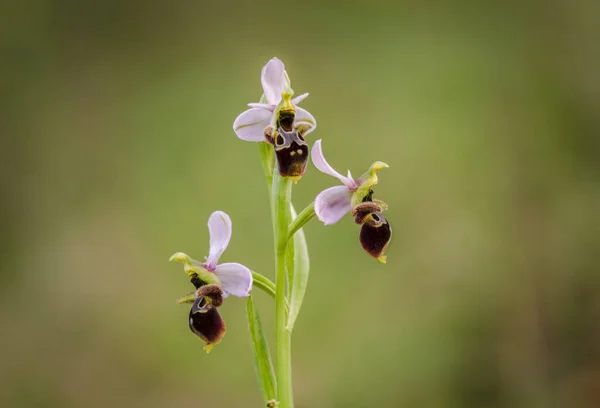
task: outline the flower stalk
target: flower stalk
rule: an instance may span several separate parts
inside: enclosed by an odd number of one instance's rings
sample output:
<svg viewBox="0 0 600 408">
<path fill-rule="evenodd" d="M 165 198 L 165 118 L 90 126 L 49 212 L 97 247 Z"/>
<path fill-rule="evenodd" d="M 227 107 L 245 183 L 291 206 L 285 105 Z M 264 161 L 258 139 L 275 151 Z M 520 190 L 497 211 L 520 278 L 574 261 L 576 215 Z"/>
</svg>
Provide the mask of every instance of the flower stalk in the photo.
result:
<svg viewBox="0 0 600 408">
<path fill-rule="evenodd" d="M 314 206 L 314 200 L 305 208 L 298 215 L 291 223 L 288 229 L 287 241 L 291 240 L 295 233 L 306 225 L 309 221 L 313 219 L 316 214 Z"/>
<path fill-rule="evenodd" d="M 285 253 L 288 233 L 289 211 L 291 199 L 292 183 L 291 179 L 280 176 L 277 172 L 273 172 L 273 178 L 271 202 L 272 218 L 273 223 L 276 276 L 276 362 L 277 394 L 280 408 L 293 408 L 293 396 L 291 370 L 291 333 L 286 328 L 287 323 L 286 300 L 286 284 Z"/>
</svg>

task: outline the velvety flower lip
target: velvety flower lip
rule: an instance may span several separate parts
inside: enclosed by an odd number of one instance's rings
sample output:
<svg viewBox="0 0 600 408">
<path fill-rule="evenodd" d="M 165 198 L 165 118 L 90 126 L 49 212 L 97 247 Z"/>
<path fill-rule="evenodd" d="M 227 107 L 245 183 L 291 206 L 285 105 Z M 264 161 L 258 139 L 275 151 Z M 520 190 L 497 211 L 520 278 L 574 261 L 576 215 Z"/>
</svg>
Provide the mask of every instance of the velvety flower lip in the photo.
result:
<svg viewBox="0 0 600 408">
<path fill-rule="evenodd" d="M 246 141 L 259 142 L 264 141 L 264 129 L 272 123 L 278 107 L 282 101 L 282 94 L 290 88 L 289 79 L 285 71 L 285 67 L 282 61 L 277 58 L 273 58 L 262 68 L 261 75 L 261 82 L 266 103 L 248 103 L 249 109 L 241 113 L 235 120 L 233 126 L 233 130 L 239 138 Z M 295 122 L 307 122 L 313 126 L 307 133 L 316 128 L 316 119 L 307 111 L 297 106 L 295 106 L 307 97 L 309 93 L 304 93 L 290 100 L 295 108 Z"/>
<path fill-rule="evenodd" d="M 391 226 L 381 212 L 374 212 L 369 214 L 364 218 L 359 237 L 360 242 L 363 248 L 367 253 L 381 262 L 386 263 L 386 257 L 384 254 L 391 240 L 392 234 Z"/>
<path fill-rule="evenodd" d="M 224 322 L 217 310 L 217 308 L 208 303 L 204 297 L 200 297 L 195 300 L 190 311 L 188 320 L 190 330 L 199 337 L 207 344 L 203 347 L 208 354 L 214 346 L 220 342 L 225 334 L 226 327 Z"/>
</svg>

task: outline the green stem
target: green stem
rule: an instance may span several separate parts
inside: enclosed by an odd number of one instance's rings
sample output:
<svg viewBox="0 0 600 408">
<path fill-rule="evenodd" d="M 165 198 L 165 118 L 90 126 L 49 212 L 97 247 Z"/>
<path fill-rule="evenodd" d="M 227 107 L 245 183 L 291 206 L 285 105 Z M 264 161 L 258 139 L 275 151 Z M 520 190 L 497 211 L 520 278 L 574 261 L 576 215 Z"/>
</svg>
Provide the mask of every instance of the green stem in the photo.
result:
<svg viewBox="0 0 600 408">
<path fill-rule="evenodd" d="M 292 180 L 282 177 L 275 171 L 273 175 L 272 200 L 272 215 L 274 235 L 274 243 L 276 267 L 276 357 L 277 395 L 279 402 L 279 408 L 293 408 L 293 399 L 291 369 L 291 333 L 286 329 L 287 315 L 285 308 L 286 302 L 286 284 L 285 255 L 288 233 L 289 212 L 291 197 Z"/>
<path fill-rule="evenodd" d="M 288 230 L 287 239 L 289 241 L 297 231 L 303 227 L 307 223 L 315 216 L 314 202 L 313 202 L 302 210 L 289 226 Z"/>
<path fill-rule="evenodd" d="M 274 152 L 272 146 L 265 142 L 259 142 L 258 145 L 261 161 L 264 173 L 267 181 L 269 192 L 269 198 L 271 195 L 272 177 L 273 173 L 274 163 Z"/>
</svg>

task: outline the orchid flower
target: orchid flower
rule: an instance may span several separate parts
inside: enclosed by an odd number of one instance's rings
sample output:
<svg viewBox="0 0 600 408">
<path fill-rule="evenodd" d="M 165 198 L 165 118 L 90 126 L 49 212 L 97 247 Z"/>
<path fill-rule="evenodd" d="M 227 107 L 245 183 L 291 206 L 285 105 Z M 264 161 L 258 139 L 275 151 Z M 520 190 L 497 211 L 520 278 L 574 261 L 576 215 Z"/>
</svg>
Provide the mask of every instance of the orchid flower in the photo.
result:
<svg viewBox="0 0 600 408">
<path fill-rule="evenodd" d="M 321 145 L 321 140 L 317 140 L 312 149 L 312 162 L 322 172 L 337 178 L 341 181 L 342 185 L 328 188 L 317 195 L 314 204 L 315 214 L 326 226 L 336 223 L 346 214 L 352 211 L 356 223 L 362 225 L 360 238 L 361 245 L 370 255 L 385 263 L 387 257 L 383 256 L 391 238 L 391 229 L 387 221 L 380 212 L 388 208 L 386 204 L 379 200 L 374 200 L 372 187 L 378 182 L 377 171 L 389 167 L 386 163 L 378 161 L 372 164 L 367 172 L 357 179 L 353 178 L 349 170 L 346 177 L 331 167 L 324 157 Z"/>
<path fill-rule="evenodd" d="M 221 256 L 229 244 L 232 232 L 232 225 L 230 217 L 222 211 L 215 211 L 209 216 L 208 226 L 210 238 L 209 256 L 205 258 L 205 262 L 199 262 L 180 252 L 174 254 L 169 260 L 184 263 L 184 270 L 197 290 L 193 293 L 180 299 L 177 303 L 193 303 L 189 318 L 189 325 L 191 330 L 206 342 L 205 350 L 208 352 L 221 340 L 225 333 L 225 326 L 216 308 L 223 304 L 223 299 L 230 295 L 241 297 L 249 296 L 253 281 L 252 274 L 248 268 L 238 263 L 218 263 Z"/>
<path fill-rule="evenodd" d="M 265 141 L 264 131 L 267 126 L 275 124 L 280 106 L 288 98 L 287 103 L 294 107 L 294 115 L 291 120 L 297 123 L 301 123 L 310 125 L 306 133 L 310 132 L 316 128 L 316 119 L 307 111 L 297 106 L 295 106 L 307 97 L 309 93 L 305 93 L 295 98 L 291 99 L 293 92 L 290 87 L 290 82 L 286 72 L 283 62 L 277 58 L 273 58 L 262 68 L 261 75 L 261 79 L 264 95 L 261 101 L 265 100 L 267 103 L 248 103 L 249 109 L 241 113 L 234 121 L 233 128 L 237 136 L 242 140 L 254 142 L 261 142 Z"/>
</svg>

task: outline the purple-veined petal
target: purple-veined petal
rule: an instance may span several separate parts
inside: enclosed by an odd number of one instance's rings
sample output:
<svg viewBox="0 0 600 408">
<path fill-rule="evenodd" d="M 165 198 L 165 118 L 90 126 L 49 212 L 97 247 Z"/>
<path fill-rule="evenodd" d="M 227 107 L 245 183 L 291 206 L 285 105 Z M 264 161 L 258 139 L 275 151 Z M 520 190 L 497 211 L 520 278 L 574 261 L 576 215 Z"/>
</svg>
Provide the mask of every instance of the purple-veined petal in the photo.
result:
<svg viewBox="0 0 600 408">
<path fill-rule="evenodd" d="M 285 68 L 283 62 L 277 58 L 273 58 L 262 68 L 261 77 L 261 81 L 263 88 L 264 94 L 269 104 L 276 105 L 281 101 L 281 95 L 285 86 L 285 76 L 284 72 Z"/>
<path fill-rule="evenodd" d="M 324 173 L 332 176 L 337 178 L 349 189 L 356 189 L 356 183 L 351 179 L 342 175 L 333 169 L 328 163 L 325 159 L 322 151 L 321 144 L 322 140 L 320 139 L 315 142 L 315 143 L 312 149 L 312 155 L 311 155 L 313 163 L 317 169 Z"/>
<path fill-rule="evenodd" d="M 323 191 L 315 198 L 315 212 L 318 218 L 326 225 L 333 224 L 337 222 L 347 213 L 351 210 L 352 192 L 345 186 L 334 186 Z"/>
<path fill-rule="evenodd" d="M 291 100 L 292 104 L 296 105 L 298 104 L 307 97 L 309 96 L 309 93 L 305 93 L 296 97 Z"/>
<path fill-rule="evenodd" d="M 270 121 L 273 113 L 268 110 L 259 108 L 251 108 L 241 113 L 235 120 L 233 126 L 234 131 L 239 138 L 246 141 L 259 142 L 264 141 L 264 130 L 270 123 Z"/>
<path fill-rule="evenodd" d="M 232 232 L 232 224 L 229 216 L 225 213 L 221 211 L 215 211 L 210 215 L 208 223 L 210 238 L 210 248 L 209 255 L 206 261 L 207 270 L 214 271 L 220 257 L 229 244 Z"/>
<path fill-rule="evenodd" d="M 219 278 L 224 297 L 230 294 L 239 297 L 247 297 L 252 287 L 253 280 L 251 271 L 246 267 L 238 263 L 224 263 L 218 265 L 214 271 L 215 275 Z"/>
<path fill-rule="evenodd" d="M 273 105 L 265 103 L 248 103 L 247 105 L 252 108 L 258 108 L 268 110 L 272 112 L 275 110 L 276 106 L 277 105 Z"/>
</svg>

